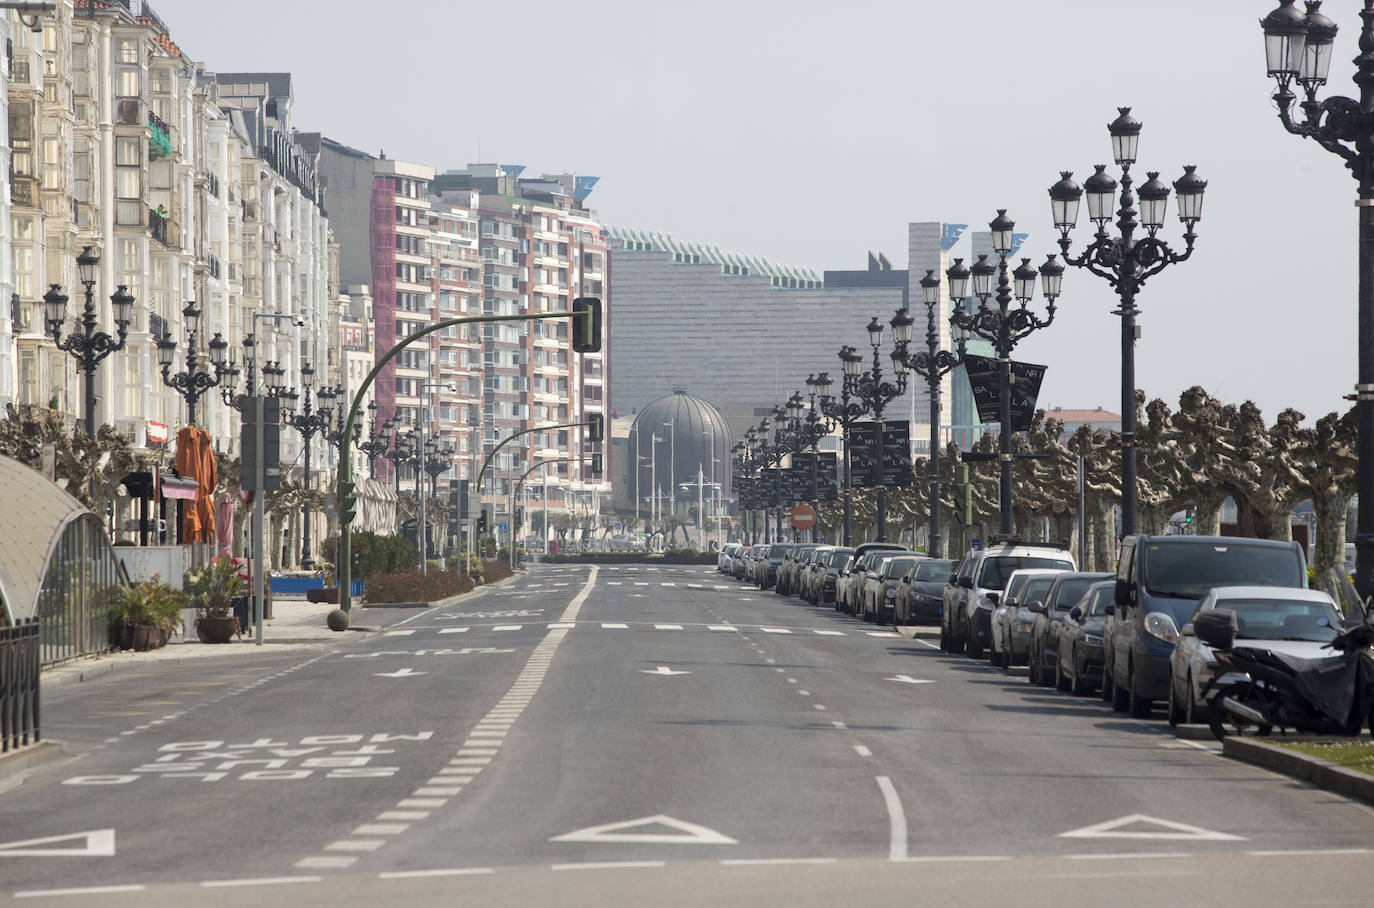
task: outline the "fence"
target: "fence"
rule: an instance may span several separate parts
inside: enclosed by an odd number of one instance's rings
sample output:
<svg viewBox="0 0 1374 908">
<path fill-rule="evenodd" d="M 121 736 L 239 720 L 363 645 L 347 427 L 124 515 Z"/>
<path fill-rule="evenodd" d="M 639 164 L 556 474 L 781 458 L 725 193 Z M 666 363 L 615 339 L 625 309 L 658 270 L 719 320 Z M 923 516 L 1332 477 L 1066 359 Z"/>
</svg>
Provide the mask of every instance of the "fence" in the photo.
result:
<svg viewBox="0 0 1374 908">
<path fill-rule="evenodd" d="M 37 618 L 12 626 L 0 628 L 0 752 L 7 752 L 40 740 L 39 677 L 40 670 L 39 651 L 39 626 Z"/>
</svg>

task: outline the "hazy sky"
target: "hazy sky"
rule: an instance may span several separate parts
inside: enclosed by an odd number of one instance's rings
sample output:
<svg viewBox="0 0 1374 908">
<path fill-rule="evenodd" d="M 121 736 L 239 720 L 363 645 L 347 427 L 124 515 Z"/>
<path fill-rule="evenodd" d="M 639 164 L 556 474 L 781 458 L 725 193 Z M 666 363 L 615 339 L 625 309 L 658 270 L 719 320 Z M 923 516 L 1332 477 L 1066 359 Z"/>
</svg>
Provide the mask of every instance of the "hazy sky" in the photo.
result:
<svg viewBox="0 0 1374 908">
<path fill-rule="evenodd" d="M 816 270 L 864 267 L 870 249 L 905 267 L 908 221 L 944 220 L 982 229 L 1002 206 L 1029 237 L 1022 252 L 1037 259 L 1057 249 L 1046 190 L 1064 168 L 1086 179 L 1095 163 L 1111 163 L 1106 125 L 1125 104 L 1144 122 L 1137 172 L 1157 169 L 1170 184 L 1191 163 L 1209 183 L 1194 259 L 1155 277 L 1140 296 L 1139 386 L 1176 406 L 1180 390 L 1197 383 L 1227 401 L 1256 400 L 1269 418 L 1290 405 L 1314 418 L 1345 406 L 1356 377 L 1356 184 L 1335 156 L 1284 131 L 1276 118 L 1258 21 L 1276 0 L 984 0 L 728 2 L 619 2 L 409 3 L 159 0 L 153 4 L 186 54 L 215 70 L 291 71 L 295 78 L 295 125 L 363 149 L 449 169 L 477 160 L 527 164 L 531 173 L 570 170 L 602 177 L 589 202 L 607 224 L 644 228 Z M 1119 321 L 1106 283 L 1077 269 L 1066 275 L 1056 325 L 1022 343 L 1016 358 L 1050 364 L 1040 403 L 1068 407 L 1119 406 Z M 1325 10 L 1340 26 L 1331 77 L 1334 91 L 1349 95 L 1359 24 L 1356 0 L 1328 0 Z M 748 312 L 738 326 L 766 337 L 769 313 Z M 1182 237 L 1172 197 L 1164 237 Z M 1084 207 L 1075 239 L 1089 239 Z"/>
</svg>

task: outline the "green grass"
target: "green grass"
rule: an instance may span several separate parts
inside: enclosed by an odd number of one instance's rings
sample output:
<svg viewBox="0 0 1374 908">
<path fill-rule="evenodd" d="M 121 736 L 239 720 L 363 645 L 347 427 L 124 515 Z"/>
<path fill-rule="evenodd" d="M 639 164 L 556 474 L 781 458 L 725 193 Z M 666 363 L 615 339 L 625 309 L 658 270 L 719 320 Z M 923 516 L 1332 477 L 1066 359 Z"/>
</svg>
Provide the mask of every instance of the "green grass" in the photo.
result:
<svg viewBox="0 0 1374 908">
<path fill-rule="evenodd" d="M 1370 775 L 1374 775 L 1374 742 L 1345 743 L 1291 742 L 1269 741 L 1276 745 Z"/>
</svg>

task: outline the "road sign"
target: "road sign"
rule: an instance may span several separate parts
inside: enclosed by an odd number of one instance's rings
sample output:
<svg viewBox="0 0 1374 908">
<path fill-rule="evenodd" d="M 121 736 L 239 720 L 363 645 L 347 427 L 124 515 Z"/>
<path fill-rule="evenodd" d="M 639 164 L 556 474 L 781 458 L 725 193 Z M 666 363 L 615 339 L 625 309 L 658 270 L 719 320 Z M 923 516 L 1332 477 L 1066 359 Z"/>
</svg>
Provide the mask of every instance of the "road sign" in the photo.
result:
<svg viewBox="0 0 1374 908">
<path fill-rule="evenodd" d="M 498 529 L 501 531 L 505 531 L 507 528 L 507 522 L 502 522 L 498 524 Z"/>
<path fill-rule="evenodd" d="M 800 503 L 793 508 L 791 516 L 791 523 L 794 529 L 801 530 L 808 530 L 814 528 L 817 516 L 813 507 L 805 503 Z"/>
</svg>

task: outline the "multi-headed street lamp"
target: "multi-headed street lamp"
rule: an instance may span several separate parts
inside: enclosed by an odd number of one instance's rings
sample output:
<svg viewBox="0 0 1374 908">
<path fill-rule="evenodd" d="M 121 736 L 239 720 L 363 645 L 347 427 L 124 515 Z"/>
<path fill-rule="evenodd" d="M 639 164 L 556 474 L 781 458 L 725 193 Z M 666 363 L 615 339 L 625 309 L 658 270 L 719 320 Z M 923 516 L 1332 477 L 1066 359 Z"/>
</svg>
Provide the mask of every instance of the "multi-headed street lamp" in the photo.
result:
<svg viewBox="0 0 1374 908">
<path fill-rule="evenodd" d="M 374 400 L 368 403 L 369 417 L 369 437 L 367 442 L 359 441 L 360 435 L 361 423 L 355 424 L 354 443 L 357 448 L 368 457 L 370 479 L 375 479 L 375 459 L 384 455 L 389 448 L 394 434 L 394 422 L 388 418 L 379 428 L 376 401 Z"/>
<path fill-rule="evenodd" d="M 186 402 L 188 410 L 188 425 L 196 426 L 196 401 L 231 374 L 227 358 L 228 344 L 217 331 L 208 345 L 213 374 L 205 370 L 197 349 L 197 340 L 202 312 L 194 302 L 188 302 L 182 311 L 188 334 L 184 370 L 171 372 L 178 344 L 168 331 L 157 344 L 159 363 L 164 385 L 178 392 Z"/>
<path fill-rule="evenodd" d="M 844 383 L 849 395 L 857 401 L 859 415 L 872 414 L 873 426 L 872 455 L 875 473 L 873 478 L 877 488 L 877 541 L 886 541 L 886 491 L 883 466 L 883 412 L 886 406 L 905 392 L 907 383 L 907 373 L 902 363 L 910 336 L 911 319 L 905 318 L 904 324 L 895 320 L 892 326 L 895 344 L 891 355 L 895 382 L 884 380 L 880 352 L 884 328 L 875 316 L 867 326 L 872 355 L 872 366 L 867 370 L 861 370 L 862 356 L 849 347 L 849 357 L 842 349 L 840 356 L 844 373 Z M 846 527 L 846 539 L 850 535 Z"/>
<path fill-rule="evenodd" d="M 1138 188 L 1140 207 L 1137 211 L 1130 166 L 1135 163 L 1142 122 L 1131 116 L 1129 107 L 1121 107 L 1117 118 L 1108 125 L 1115 161 L 1121 168 L 1119 207 L 1115 212 L 1119 234 L 1113 237 L 1107 228 L 1117 201 L 1118 183 L 1105 172 L 1107 165 L 1099 165 L 1081 188 L 1066 170 L 1049 191 L 1055 225 L 1061 234 L 1059 243 L 1066 263 L 1104 278 L 1119 296 L 1120 306 L 1112 313 L 1121 317 L 1122 485 L 1122 535 L 1137 533 L 1136 390 L 1135 386 L 1136 294 L 1148 279 L 1171 265 L 1187 260 L 1193 251 L 1206 181 L 1197 176 L 1193 165 L 1184 166 L 1184 174 L 1172 184 L 1178 198 L 1179 218 L 1185 225 L 1183 252 L 1175 252 L 1156 234 L 1164 224 L 1169 188 L 1158 179 L 1158 172 L 1147 172 L 1147 181 Z M 1070 231 L 1075 227 L 1079 203 L 1086 189 L 1090 219 L 1098 226 L 1092 241 L 1077 258 L 1070 255 Z M 1137 236 L 1137 229 L 1144 227 L 1145 236 Z"/>
<path fill-rule="evenodd" d="M 1020 341 L 1036 331 L 1048 327 L 1054 320 L 1064 269 L 1053 254 L 1036 271 L 1028 257 L 1010 273 L 1007 258 L 1013 247 L 1014 222 L 998 209 L 998 215 L 990 224 L 993 248 L 1000 260 L 996 266 L 989 262 L 985 254 L 969 269 L 958 258 L 947 271 L 950 297 L 955 306 L 950 322 L 952 326 L 988 340 L 996 351 L 999 369 L 1000 475 L 999 505 L 1001 534 L 1009 537 L 1013 532 L 1011 485 L 1013 456 L 1011 452 L 1012 419 L 1011 406 L 1012 351 Z M 1029 310 L 1028 306 L 1034 295 L 1037 276 L 1042 280 L 1047 316 L 1042 320 Z M 970 281 L 980 306 L 971 314 L 962 308 L 962 301 L 967 297 Z M 1010 308 L 1013 301 L 1020 304 L 1019 308 Z M 994 274 L 998 284 L 993 288 Z"/>
<path fill-rule="evenodd" d="M 97 319 L 93 294 L 99 257 L 89 245 L 76 258 L 80 279 L 85 289 L 85 306 L 80 320 L 81 332 L 69 335 L 65 340 L 61 337 L 68 299 L 57 284 L 52 284 L 44 297 L 46 321 L 49 335 L 59 349 L 66 351 L 78 361 L 78 369 L 85 374 L 85 391 L 84 412 L 86 433 L 93 437 L 95 433 L 95 368 L 102 359 L 124 347 L 132 314 L 134 298 L 121 283 L 110 298 L 117 330 L 117 338 L 97 329 Z"/>
<path fill-rule="evenodd" d="M 314 374 L 313 367 L 307 362 L 301 366 L 302 392 L 286 388 L 280 395 L 287 403 L 290 413 L 282 421 L 301 435 L 304 447 L 304 484 L 308 494 L 311 484 L 311 441 L 316 434 L 328 433 L 333 419 L 333 403 L 339 392 L 335 389 L 324 386 L 315 391 L 311 384 Z M 311 550 L 311 500 L 307 493 L 304 502 L 301 566 L 308 570 L 314 564 Z M 300 410 L 296 413 L 296 403 L 301 400 Z"/>
<path fill-rule="evenodd" d="M 933 269 L 927 271 L 920 283 L 927 313 L 926 350 L 915 353 L 907 353 L 903 359 L 904 366 L 925 378 L 928 384 L 930 433 L 928 466 L 929 482 L 929 509 L 928 552 L 935 557 L 940 557 L 939 500 L 939 466 L 940 448 L 939 427 L 941 408 L 941 379 L 962 362 L 967 340 L 967 330 L 956 325 L 951 328 L 958 353 L 941 349 L 935 310 L 940 303 L 940 281 Z M 899 325 L 902 320 L 911 321 L 900 309 L 892 322 L 895 335 L 901 329 Z"/>
<path fill-rule="evenodd" d="M 842 471 L 843 493 L 843 539 L 845 547 L 852 545 L 852 494 L 850 430 L 853 423 L 866 412 L 866 406 L 851 400 L 851 387 L 848 378 L 841 382 L 839 399 L 831 398 L 830 391 L 833 383 L 828 373 L 822 372 L 817 377 L 815 386 L 820 398 L 819 402 L 822 413 L 834 423 L 838 423 L 841 428 L 844 445 Z M 863 358 L 852 347 L 843 347 L 839 354 L 847 376 L 851 361 L 856 371 Z"/>
<path fill-rule="evenodd" d="M 1293 0 L 1285 0 L 1261 21 L 1265 38 L 1267 73 L 1278 83 L 1274 98 L 1283 127 L 1290 133 L 1313 140 L 1342 160 L 1358 183 L 1357 384 L 1348 399 L 1355 401 L 1358 437 L 1356 557 L 1354 584 L 1362 599 L 1374 595 L 1374 0 L 1365 0 L 1360 15 L 1362 21 L 1353 81 L 1359 86 L 1359 100 L 1340 95 L 1318 100 L 1318 92 L 1327 81 L 1337 25 L 1320 11 L 1320 3 L 1308 2 L 1305 14 L 1294 7 Z M 1291 88 L 1295 80 L 1302 90 L 1301 118 L 1294 118 L 1292 109 L 1297 97 Z"/>
</svg>

